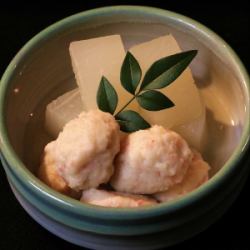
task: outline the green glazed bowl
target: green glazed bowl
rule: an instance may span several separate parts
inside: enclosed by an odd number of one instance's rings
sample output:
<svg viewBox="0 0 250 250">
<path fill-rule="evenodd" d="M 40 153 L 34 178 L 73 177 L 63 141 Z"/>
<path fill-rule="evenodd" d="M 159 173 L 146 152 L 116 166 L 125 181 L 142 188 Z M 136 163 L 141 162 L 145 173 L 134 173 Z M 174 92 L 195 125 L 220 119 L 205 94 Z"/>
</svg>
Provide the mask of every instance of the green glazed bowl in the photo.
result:
<svg viewBox="0 0 250 250">
<path fill-rule="evenodd" d="M 192 236 L 205 229 L 224 213 L 238 195 L 249 173 L 247 153 L 249 142 L 249 78 L 243 65 L 232 49 L 219 37 L 209 29 L 191 19 L 169 11 L 147 7 L 131 6 L 117 6 L 96 9 L 73 15 L 47 28 L 33 38 L 19 51 L 6 70 L 1 80 L 0 91 L 0 137 L 1 159 L 9 182 L 17 199 L 27 212 L 43 226 L 56 235 L 75 244 L 96 249 L 154 249 L 174 244 Z M 120 34 L 127 48 L 134 44 L 142 42 L 172 32 L 182 49 L 199 49 L 199 54 L 192 64 L 192 69 L 197 85 L 200 90 L 206 106 L 208 137 L 203 154 L 212 166 L 211 177 L 206 184 L 184 197 L 166 204 L 161 204 L 153 207 L 133 209 L 115 209 L 98 207 L 84 204 L 56 192 L 48 187 L 34 176 L 39 163 L 40 155 L 45 144 L 49 140 L 43 128 L 45 106 L 54 98 L 74 87 L 75 83 L 69 57 L 68 46 L 71 41 L 112 34 Z M 211 95 L 215 102 L 210 104 Z"/>
</svg>

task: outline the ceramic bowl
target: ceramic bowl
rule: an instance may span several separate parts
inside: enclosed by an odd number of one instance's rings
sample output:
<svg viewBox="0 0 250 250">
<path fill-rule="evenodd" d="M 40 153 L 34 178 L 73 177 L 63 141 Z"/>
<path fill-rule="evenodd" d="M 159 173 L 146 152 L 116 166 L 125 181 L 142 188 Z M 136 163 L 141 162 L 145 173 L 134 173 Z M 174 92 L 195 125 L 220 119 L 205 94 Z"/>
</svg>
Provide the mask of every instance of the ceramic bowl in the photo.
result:
<svg viewBox="0 0 250 250">
<path fill-rule="evenodd" d="M 1 159 L 10 184 L 16 197 L 27 212 L 45 228 L 62 238 L 78 245 L 98 249 L 153 249 L 174 244 L 192 236 L 203 230 L 220 217 L 233 201 L 243 186 L 249 171 L 246 154 L 249 142 L 249 80 L 245 69 L 238 57 L 224 41 L 208 28 L 191 19 L 169 11 L 145 7 L 118 6 L 96 9 L 77 14 L 60 21 L 44 30 L 33 38 L 19 51 L 6 70 L 2 78 L 0 88 L 0 127 Z M 70 62 L 68 48 L 71 41 L 113 34 L 120 34 L 127 48 L 134 44 L 168 33 L 173 34 L 183 50 L 198 49 L 199 54 L 192 64 L 192 70 L 206 107 L 208 137 L 203 154 L 212 166 L 211 177 L 207 183 L 193 192 L 178 200 L 148 208 L 128 209 L 113 209 L 86 205 L 56 192 L 37 179 L 35 175 L 42 149 L 49 139 L 44 130 L 44 113 L 46 105 L 54 98 L 75 86 L 75 81 Z"/>
</svg>

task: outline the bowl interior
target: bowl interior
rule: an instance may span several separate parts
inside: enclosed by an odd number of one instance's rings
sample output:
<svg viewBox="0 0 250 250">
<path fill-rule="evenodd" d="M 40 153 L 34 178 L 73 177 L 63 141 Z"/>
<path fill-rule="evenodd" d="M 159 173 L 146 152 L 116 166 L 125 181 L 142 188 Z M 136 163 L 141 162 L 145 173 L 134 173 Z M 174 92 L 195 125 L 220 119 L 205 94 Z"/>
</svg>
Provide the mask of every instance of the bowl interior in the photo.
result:
<svg viewBox="0 0 250 250">
<path fill-rule="evenodd" d="M 211 175 L 215 174 L 229 158 L 240 140 L 244 124 L 247 118 L 247 101 L 246 92 L 231 57 L 229 53 L 222 50 L 215 38 L 210 37 L 198 28 L 170 17 L 165 18 L 155 15 L 132 13 L 128 14 L 113 13 L 113 15 L 100 15 L 93 18 L 83 18 L 79 16 L 72 21 L 65 23 L 58 28 L 51 28 L 49 33 L 30 48 L 30 52 L 23 55 L 19 64 L 15 66 L 14 73 L 12 77 L 7 98 L 6 113 L 8 132 L 11 142 L 18 155 L 29 169 L 34 173 L 39 165 L 41 153 L 45 144 L 50 140 L 44 129 L 44 115 L 46 105 L 53 99 L 76 86 L 70 60 L 68 48 L 71 41 L 113 34 L 120 34 L 127 48 L 133 45 L 171 32 L 177 40 L 183 50 L 194 49 L 199 49 L 198 57 L 192 62 L 192 71 L 198 87 L 206 106 L 207 125 L 208 135 L 204 152 L 204 157 L 213 167 Z"/>
</svg>

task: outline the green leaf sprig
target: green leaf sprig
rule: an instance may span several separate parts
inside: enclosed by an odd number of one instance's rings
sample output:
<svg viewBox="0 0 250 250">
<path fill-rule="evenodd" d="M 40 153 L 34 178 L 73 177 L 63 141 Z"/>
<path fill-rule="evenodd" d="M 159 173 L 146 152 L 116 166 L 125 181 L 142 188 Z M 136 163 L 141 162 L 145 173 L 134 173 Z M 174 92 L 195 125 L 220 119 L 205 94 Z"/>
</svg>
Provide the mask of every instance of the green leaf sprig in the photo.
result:
<svg viewBox="0 0 250 250">
<path fill-rule="evenodd" d="M 146 72 L 146 74 L 141 82 L 142 72 L 139 63 L 133 55 L 128 51 L 126 55 L 121 68 L 120 77 L 121 83 L 124 89 L 134 96 L 115 114 L 118 102 L 118 96 L 114 88 L 107 78 L 102 77 L 100 83 L 97 93 L 97 104 L 100 110 L 111 113 L 118 122 L 122 131 L 127 132 L 133 132 L 142 129 L 150 128 L 150 124 L 139 114 L 132 110 L 125 110 L 128 105 L 133 101 L 136 100 L 142 108 L 151 111 L 157 111 L 173 107 L 174 103 L 166 96 L 158 90 L 168 86 L 178 78 L 191 62 L 198 52 L 197 50 L 192 50 L 183 52 L 162 58 L 153 63 Z"/>
</svg>

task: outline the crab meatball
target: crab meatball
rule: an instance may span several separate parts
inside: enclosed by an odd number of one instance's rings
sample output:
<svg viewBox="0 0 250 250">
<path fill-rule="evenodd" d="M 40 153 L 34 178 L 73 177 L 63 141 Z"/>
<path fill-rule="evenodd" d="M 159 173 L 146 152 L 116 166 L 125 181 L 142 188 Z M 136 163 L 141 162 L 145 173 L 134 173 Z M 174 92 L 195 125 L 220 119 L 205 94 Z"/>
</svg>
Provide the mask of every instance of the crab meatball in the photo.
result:
<svg viewBox="0 0 250 250">
<path fill-rule="evenodd" d="M 123 192 L 142 194 L 151 194 L 167 190 L 173 185 L 181 182 L 192 159 L 192 153 L 188 145 L 182 137 L 176 133 L 160 126 L 156 125 L 147 130 L 141 130 L 130 134 L 121 142 L 121 150 L 115 161 L 115 173 L 111 180 L 111 184 L 115 190 Z"/>
<path fill-rule="evenodd" d="M 157 203 L 155 200 L 142 195 L 137 195 L 127 194 L 116 192 L 102 190 L 94 189 L 91 189 L 83 191 L 81 199 L 81 202 L 100 206 L 121 208 L 124 207 L 129 208 L 145 206 L 156 205 Z"/>
<path fill-rule="evenodd" d="M 76 118 L 67 123 L 62 131 L 54 142 L 48 149 L 53 157 L 57 173 L 63 178 L 69 187 L 77 191 L 99 186 L 102 183 L 108 182 L 113 172 L 113 161 L 115 156 L 118 152 L 120 147 L 119 130 L 119 126 L 111 114 L 97 110 L 87 112 L 83 112 Z"/>
<path fill-rule="evenodd" d="M 46 184 L 55 190 L 61 193 L 75 198 L 79 198 L 81 194 L 73 190 L 68 186 L 64 180 L 57 172 L 55 167 L 55 163 L 53 158 L 49 151 L 45 150 L 51 146 L 49 145 L 54 143 L 53 142 L 47 145 L 47 146 L 44 151 L 43 159 L 38 171 L 38 178 L 39 178 Z"/>
<path fill-rule="evenodd" d="M 197 188 L 208 180 L 209 177 L 208 172 L 210 168 L 210 167 L 207 162 L 204 161 L 201 156 L 198 152 L 194 151 L 193 157 L 192 161 L 182 182 L 173 186 L 169 189 L 167 191 L 155 194 L 154 197 L 161 202 L 167 202 L 178 198 L 192 191 Z"/>
</svg>

